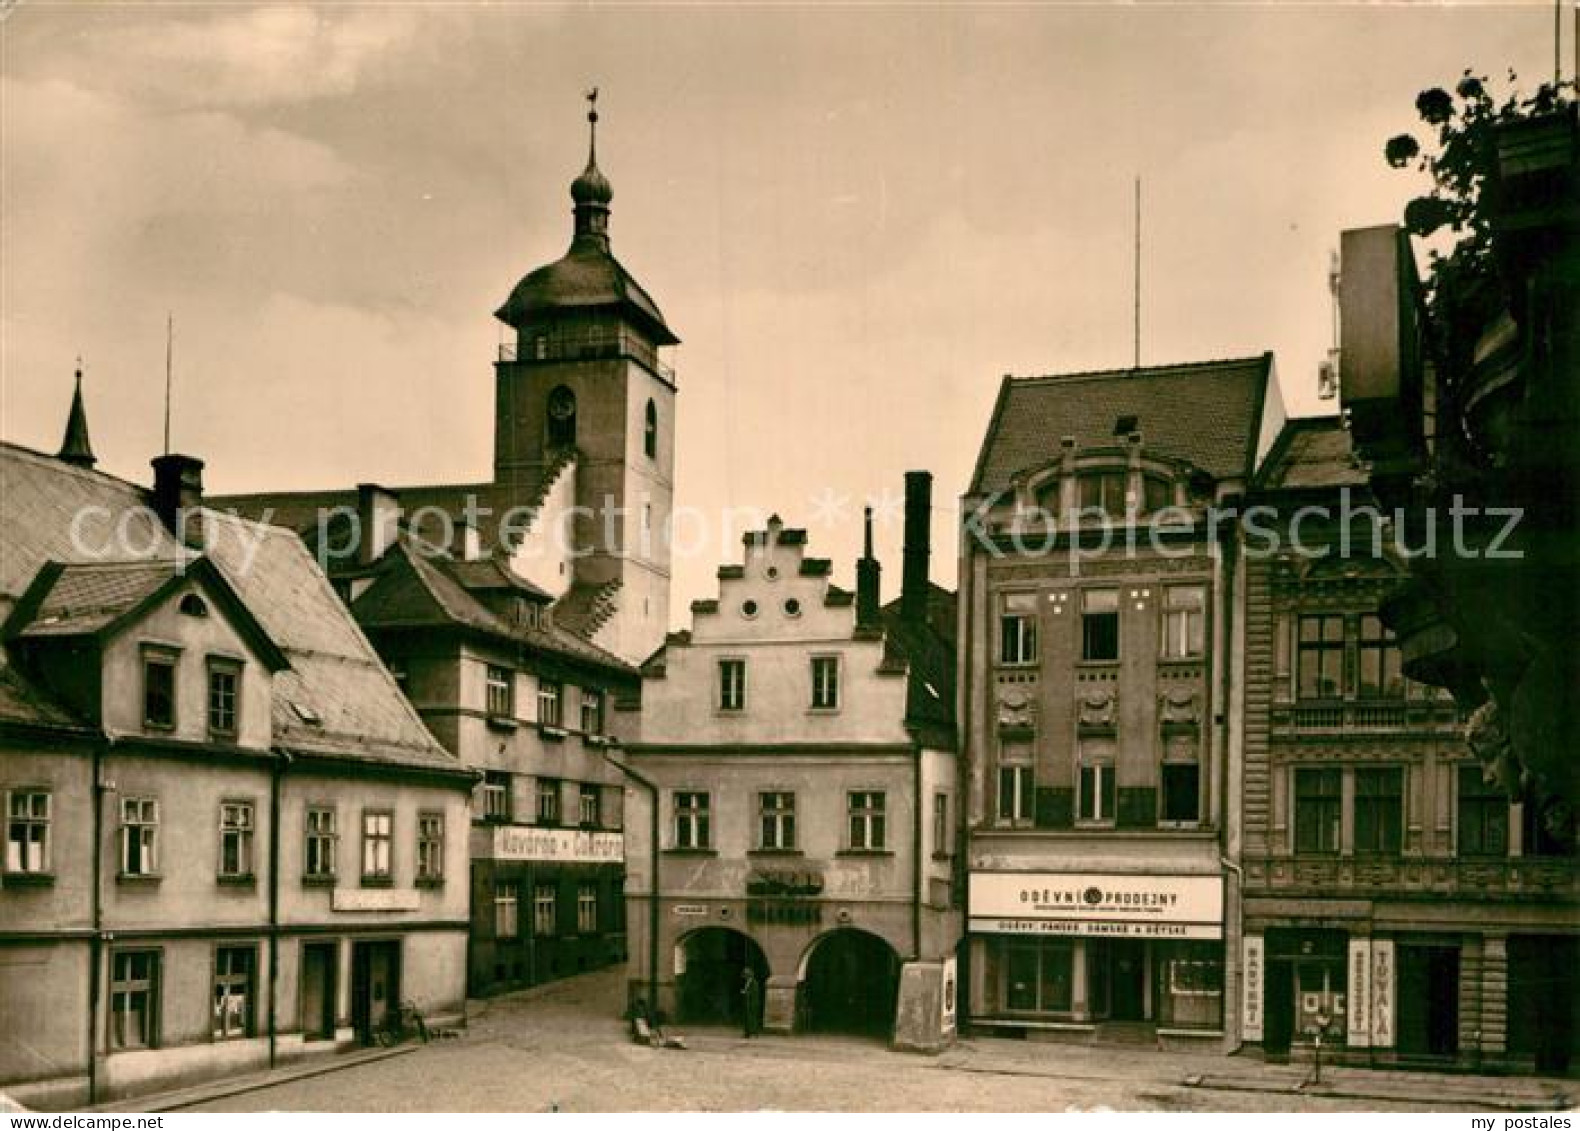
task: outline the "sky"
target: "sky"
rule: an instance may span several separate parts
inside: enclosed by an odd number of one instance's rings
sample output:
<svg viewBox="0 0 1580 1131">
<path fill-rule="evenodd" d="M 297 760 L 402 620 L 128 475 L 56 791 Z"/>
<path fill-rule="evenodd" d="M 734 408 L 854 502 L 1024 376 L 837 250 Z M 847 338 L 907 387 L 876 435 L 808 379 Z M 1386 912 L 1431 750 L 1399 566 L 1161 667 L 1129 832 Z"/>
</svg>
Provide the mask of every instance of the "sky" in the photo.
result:
<svg viewBox="0 0 1580 1131">
<path fill-rule="evenodd" d="M 862 500 L 899 492 L 907 468 L 935 473 L 935 580 L 954 583 L 953 522 L 1002 376 L 1128 366 L 1132 354 L 1134 178 L 1142 178 L 1141 354 L 1144 364 L 1273 353 L 1290 413 L 1320 412 L 1315 371 L 1332 338 L 1327 266 L 1341 229 L 1393 221 L 1423 180 L 1383 163 L 1384 140 L 1415 125 L 1414 95 L 1471 69 L 1533 86 L 1553 70 L 1552 4 L 625 6 L 595 4 L 85 5 L 22 0 L 0 10 L 0 436 L 51 452 L 58 448 L 78 356 L 100 468 L 142 482 L 161 448 L 167 316 L 174 316 L 173 448 L 205 458 L 210 492 L 484 480 L 491 463 L 495 310 L 522 274 L 563 254 L 572 230 L 568 186 L 586 159 L 585 87 L 600 87 L 599 163 L 613 184 L 612 249 L 657 301 L 684 344 L 678 347 L 677 504 L 704 510 L 753 505 L 809 527 L 812 553 L 835 558 L 837 582 L 851 583 Z M 737 542 L 676 564 L 674 609 L 713 592 L 713 571 Z M 899 582 L 899 523 L 877 531 L 888 591 Z"/>
</svg>

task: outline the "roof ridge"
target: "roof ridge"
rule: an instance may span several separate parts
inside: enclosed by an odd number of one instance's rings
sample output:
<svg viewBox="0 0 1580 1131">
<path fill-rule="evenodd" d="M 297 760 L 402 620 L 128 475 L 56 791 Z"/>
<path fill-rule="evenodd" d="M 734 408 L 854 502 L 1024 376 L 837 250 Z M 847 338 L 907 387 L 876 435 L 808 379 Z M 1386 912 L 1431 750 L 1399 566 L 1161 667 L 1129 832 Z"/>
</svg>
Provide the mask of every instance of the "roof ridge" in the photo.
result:
<svg viewBox="0 0 1580 1131">
<path fill-rule="evenodd" d="M 48 464 L 60 473 L 96 480 L 107 480 L 141 493 L 148 493 L 149 489 L 143 485 L 107 472 L 75 465 L 60 459 L 57 455 L 11 441 L 0 439 L 0 447 Z"/>
<path fill-rule="evenodd" d="M 1216 358 L 1194 361 L 1135 367 L 1117 367 L 1105 369 L 1082 370 L 1059 373 L 1026 374 L 1022 375 L 1007 374 L 1007 380 L 1019 384 L 1028 384 L 1041 382 L 1070 382 L 1088 379 L 1121 377 L 1125 376 L 1142 377 L 1162 376 L 1178 372 L 1186 372 L 1209 368 L 1261 364 L 1265 359 L 1266 353 L 1245 356 Z"/>
</svg>

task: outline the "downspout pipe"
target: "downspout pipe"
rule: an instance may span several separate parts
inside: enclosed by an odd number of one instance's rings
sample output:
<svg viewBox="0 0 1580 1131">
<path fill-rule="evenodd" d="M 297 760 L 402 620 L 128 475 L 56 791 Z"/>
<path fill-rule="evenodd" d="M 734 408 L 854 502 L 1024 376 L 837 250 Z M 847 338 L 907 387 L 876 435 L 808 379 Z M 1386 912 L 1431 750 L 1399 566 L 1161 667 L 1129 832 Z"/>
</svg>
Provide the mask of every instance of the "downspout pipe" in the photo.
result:
<svg viewBox="0 0 1580 1131">
<path fill-rule="evenodd" d="M 269 847 L 268 934 L 268 955 L 269 969 L 267 1015 L 268 1061 L 271 1070 L 277 1065 L 278 1024 L 277 1011 L 279 960 L 280 845 L 282 780 L 291 762 L 290 752 L 278 748 L 272 772 Z"/>
<path fill-rule="evenodd" d="M 923 841 L 923 824 L 926 799 L 923 794 L 923 745 L 919 739 L 913 737 L 913 826 L 912 849 L 914 880 L 914 893 L 911 902 L 911 916 L 913 960 L 919 961 L 923 958 L 922 943 L 922 903 L 924 896 Z"/>
<path fill-rule="evenodd" d="M 112 735 L 103 734 L 93 744 L 92 769 L 92 845 L 90 914 L 91 924 L 89 966 L 89 1005 L 87 1020 L 87 1053 L 88 1105 L 97 1104 L 99 1097 L 98 1062 L 99 1058 L 98 1025 L 102 993 L 103 933 L 102 871 L 103 845 L 103 799 L 108 787 L 104 777 L 104 757 L 115 741 Z"/>
<path fill-rule="evenodd" d="M 649 795 L 651 812 L 649 846 L 650 868 L 650 886 L 648 916 L 648 1010 L 657 1011 L 660 919 L 659 899 L 660 883 L 659 790 L 655 783 L 625 763 L 614 758 L 605 749 L 604 758 L 624 775 L 640 785 Z"/>
</svg>

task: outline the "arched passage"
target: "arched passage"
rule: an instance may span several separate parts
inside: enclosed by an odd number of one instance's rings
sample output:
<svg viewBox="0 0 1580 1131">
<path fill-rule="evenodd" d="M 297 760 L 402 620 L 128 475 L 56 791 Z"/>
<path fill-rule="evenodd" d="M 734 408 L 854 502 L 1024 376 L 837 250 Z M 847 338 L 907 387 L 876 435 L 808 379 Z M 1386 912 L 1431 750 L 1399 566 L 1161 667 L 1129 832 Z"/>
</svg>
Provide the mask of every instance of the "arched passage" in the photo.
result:
<svg viewBox="0 0 1580 1131">
<path fill-rule="evenodd" d="M 722 927 L 706 927 L 689 933 L 677 942 L 677 1020 L 691 1024 L 740 1024 L 743 1018 L 742 980 L 744 970 L 750 967 L 756 975 L 760 993 L 767 980 L 769 967 L 761 949 L 753 939 L 739 931 Z"/>
<path fill-rule="evenodd" d="M 844 927 L 824 935 L 814 942 L 804 962 L 801 1008 L 805 1027 L 812 1030 L 888 1036 L 892 1031 L 901 962 L 891 945 L 876 935 L 858 929 Z"/>
</svg>

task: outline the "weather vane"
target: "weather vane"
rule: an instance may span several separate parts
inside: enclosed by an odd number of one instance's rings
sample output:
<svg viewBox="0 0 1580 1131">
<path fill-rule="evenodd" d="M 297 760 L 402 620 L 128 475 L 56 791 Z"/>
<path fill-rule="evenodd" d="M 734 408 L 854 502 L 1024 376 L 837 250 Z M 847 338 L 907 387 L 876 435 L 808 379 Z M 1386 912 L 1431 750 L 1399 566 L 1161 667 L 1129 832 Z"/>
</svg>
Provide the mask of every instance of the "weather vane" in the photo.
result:
<svg viewBox="0 0 1580 1131">
<path fill-rule="evenodd" d="M 589 104 L 589 110 L 588 117 L 590 122 L 596 123 L 598 119 L 596 108 L 596 103 L 599 92 L 599 88 L 595 86 L 588 89 L 585 93 L 585 97 Z"/>
</svg>

